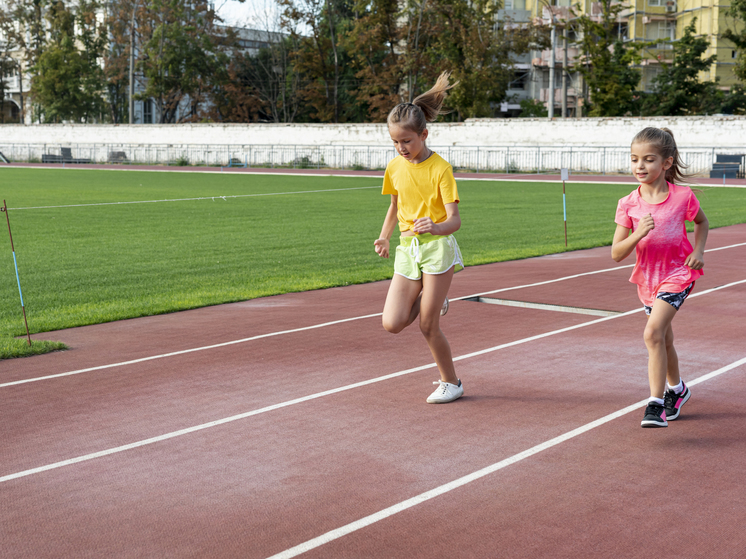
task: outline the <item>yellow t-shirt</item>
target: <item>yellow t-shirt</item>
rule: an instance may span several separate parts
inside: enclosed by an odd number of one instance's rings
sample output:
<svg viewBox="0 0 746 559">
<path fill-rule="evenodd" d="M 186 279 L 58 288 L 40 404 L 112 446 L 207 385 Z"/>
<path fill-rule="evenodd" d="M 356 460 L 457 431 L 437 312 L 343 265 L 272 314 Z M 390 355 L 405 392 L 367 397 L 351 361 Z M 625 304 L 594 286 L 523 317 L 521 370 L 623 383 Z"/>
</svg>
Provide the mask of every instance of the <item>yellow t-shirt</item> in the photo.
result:
<svg viewBox="0 0 746 559">
<path fill-rule="evenodd" d="M 459 202 L 456 182 L 451 165 L 434 152 L 425 161 L 415 164 L 409 163 L 405 158 L 398 156 L 389 162 L 385 172 L 382 195 L 398 195 L 398 208 L 397 215 L 401 232 L 413 229 L 413 220 L 424 217 L 430 217 L 434 223 L 441 223 L 447 219 L 445 204 Z"/>
</svg>

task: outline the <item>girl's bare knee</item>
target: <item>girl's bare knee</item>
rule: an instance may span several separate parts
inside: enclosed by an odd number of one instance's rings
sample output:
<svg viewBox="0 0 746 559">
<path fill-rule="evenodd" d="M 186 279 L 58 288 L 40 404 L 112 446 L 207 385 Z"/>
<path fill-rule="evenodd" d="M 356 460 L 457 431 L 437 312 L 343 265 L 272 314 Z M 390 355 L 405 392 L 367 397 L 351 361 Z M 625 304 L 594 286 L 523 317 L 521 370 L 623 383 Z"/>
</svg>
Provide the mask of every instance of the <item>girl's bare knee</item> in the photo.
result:
<svg viewBox="0 0 746 559">
<path fill-rule="evenodd" d="M 421 332 L 426 339 L 428 339 L 439 336 L 441 331 L 438 322 L 432 322 L 421 320 L 420 323 L 420 328 Z"/>
<path fill-rule="evenodd" d="M 660 330 L 653 328 L 647 327 L 644 331 L 644 339 L 645 343 L 648 347 L 653 346 L 661 346 L 666 344 L 666 337 L 665 332 L 661 332 Z"/>
<path fill-rule="evenodd" d="M 382 322 L 384 328 L 387 332 L 395 334 L 400 333 L 404 329 L 405 325 L 402 323 L 389 320 L 384 318 Z"/>
</svg>

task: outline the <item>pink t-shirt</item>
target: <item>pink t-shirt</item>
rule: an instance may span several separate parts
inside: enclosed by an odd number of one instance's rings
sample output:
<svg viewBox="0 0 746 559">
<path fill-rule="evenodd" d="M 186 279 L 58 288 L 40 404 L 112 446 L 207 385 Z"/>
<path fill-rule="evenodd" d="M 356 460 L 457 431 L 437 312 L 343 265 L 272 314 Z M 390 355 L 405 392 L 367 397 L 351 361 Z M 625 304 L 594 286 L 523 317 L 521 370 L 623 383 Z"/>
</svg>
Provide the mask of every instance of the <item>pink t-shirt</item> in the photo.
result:
<svg viewBox="0 0 746 559">
<path fill-rule="evenodd" d="M 640 194 L 639 188 L 620 200 L 617 207 L 615 223 L 635 231 L 641 218 L 650 213 L 656 226 L 636 245 L 636 263 L 629 281 L 638 285 L 638 295 L 643 304 L 652 306 L 656 296 L 660 291 L 678 293 L 683 291 L 703 274 L 703 270 L 693 270 L 684 264 L 687 257 L 693 252 L 693 248 L 687 237 L 685 221 L 693 221 L 700 209 L 699 201 L 689 187 L 676 185 L 668 182 L 669 194 L 663 202 L 656 204 L 645 203 Z"/>
</svg>

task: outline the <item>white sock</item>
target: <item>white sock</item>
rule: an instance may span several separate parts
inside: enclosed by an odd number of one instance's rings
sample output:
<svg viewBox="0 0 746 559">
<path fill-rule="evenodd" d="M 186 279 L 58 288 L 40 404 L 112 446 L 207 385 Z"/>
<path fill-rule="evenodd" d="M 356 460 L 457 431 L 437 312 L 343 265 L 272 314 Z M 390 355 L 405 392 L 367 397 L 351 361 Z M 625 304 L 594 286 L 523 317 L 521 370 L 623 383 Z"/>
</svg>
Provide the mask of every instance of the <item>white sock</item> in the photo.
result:
<svg viewBox="0 0 746 559">
<path fill-rule="evenodd" d="M 662 406 L 664 405 L 664 400 L 660 398 L 650 397 L 648 401 L 648 403 L 656 403 Z"/>
<path fill-rule="evenodd" d="M 680 378 L 678 385 L 673 386 L 669 385 L 669 389 L 673 390 L 676 394 L 680 394 L 683 390 L 683 382 Z"/>
</svg>

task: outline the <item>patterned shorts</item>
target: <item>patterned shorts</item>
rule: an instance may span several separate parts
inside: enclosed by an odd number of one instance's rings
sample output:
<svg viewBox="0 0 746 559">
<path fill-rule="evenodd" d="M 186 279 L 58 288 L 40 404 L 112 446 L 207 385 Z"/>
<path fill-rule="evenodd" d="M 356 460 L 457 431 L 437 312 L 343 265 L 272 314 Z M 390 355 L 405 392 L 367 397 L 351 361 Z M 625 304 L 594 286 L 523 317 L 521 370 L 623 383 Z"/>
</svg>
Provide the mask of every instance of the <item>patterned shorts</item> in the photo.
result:
<svg viewBox="0 0 746 559">
<path fill-rule="evenodd" d="M 665 292 L 659 292 L 655 298 L 665 301 L 678 310 L 690 293 L 694 286 L 694 281 L 682 292 L 677 293 Z M 652 306 L 643 305 L 646 315 L 650 315 L 652 311 Z"/>
</svg>

